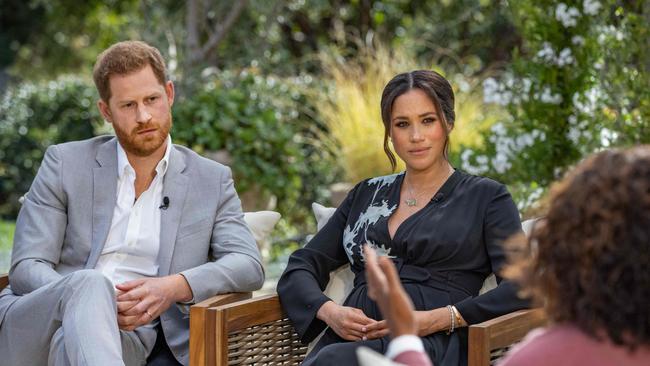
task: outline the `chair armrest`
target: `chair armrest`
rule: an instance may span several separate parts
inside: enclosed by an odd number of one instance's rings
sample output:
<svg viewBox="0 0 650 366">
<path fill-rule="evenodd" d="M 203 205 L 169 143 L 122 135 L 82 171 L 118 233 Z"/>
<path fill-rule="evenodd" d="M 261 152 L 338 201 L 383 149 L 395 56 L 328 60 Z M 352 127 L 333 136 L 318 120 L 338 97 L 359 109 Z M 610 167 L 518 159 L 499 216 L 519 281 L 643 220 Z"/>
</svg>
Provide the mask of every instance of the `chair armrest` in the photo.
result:
<svg viewBox="0 0 650 366">
<path fill-rule="evenodd" d="M 469 327 L 469 343 L 468 350 L 469 366 L 484 366 L 490 364 L 490 352 L 493 350 L 507 347 L 519 341 L 532 329 L 543 326 L 547 323 L 547 317 L 542 309 L 531 309 L 527 310 L 522 310 L 510 313 Z"/>
<path fill-rule="evenodd" d="M 214 337 L 215 333 L 214 328 L 215 320 L 209 318 L 215 315 L 208 312 L 209 308 L 251 298 L 252 292 L 245 292 L 243 293 L 230 293 L 217 295 L 191 306 L 190 309 L 190 365 L 195 366 L 206 365 L 206 349 L 215 345 Z"/>
<path fill-rule="evenodd" d="M 282 308 L 277 294 L 269 294 L 241 301 L 234 302 L 215 308 L 215 311 L 228 315 L 223 318 L 227 320 L 227 324 L 224 324 L 226 328 L 226 332 L 230 332 L 274 321 L 280 320 L 286 317 L 286 313 Z"/>
<path fill-rule="evenodd" d="M 211 308 L 208 312 L 214 312 L 216 320 L 216 348 L 213 355 L 208 358 L 208 365 L 225 366 L 229 363 L 236 364 L 276 364 L 297 365 L 303 360 L 308 346 L 302 344 L 286 313 L 282 308 L 277 294 L 272 294 Z"/>
<path fill-rule="evenodd" d="M 0 274 L 0 291 L 9 285 L 9 279 L 8 274 Z"/>
</svg>

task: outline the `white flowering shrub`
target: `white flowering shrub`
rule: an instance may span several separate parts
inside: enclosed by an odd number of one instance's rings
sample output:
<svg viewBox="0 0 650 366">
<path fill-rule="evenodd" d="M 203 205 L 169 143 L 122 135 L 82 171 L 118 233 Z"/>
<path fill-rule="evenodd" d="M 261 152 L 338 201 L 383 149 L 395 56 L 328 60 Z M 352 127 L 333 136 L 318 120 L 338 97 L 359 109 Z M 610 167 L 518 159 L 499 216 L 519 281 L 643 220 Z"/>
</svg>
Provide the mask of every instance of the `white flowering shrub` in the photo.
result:
<svg viewBox="0 0 650 366">
<path fill-rule="evenodd" d="M 649 36 L 644 14 L 648 12 L 648 2 L 597 1 L 593 0 L 553 1 L 523 0 L 511 3 L 511 10 L 522 37 L 522 46 L 514 51 L 512 67 L 495 78 L 488 78 L 483 82 L 484 102 L 504 106 L 510 115 L 492 126 L 481 149 L 466 149 L 461 156 L 461 166 L 470 173 L 490 175 L 509 185 L 522 210 L 526 210 L 535 204 L 548 186 L 578 160 L 590 153 L 606 147 L 650 142 L 650 101 L 648 97 L 648 69 L 650 65 L 647 42 Z"/>
</svg>

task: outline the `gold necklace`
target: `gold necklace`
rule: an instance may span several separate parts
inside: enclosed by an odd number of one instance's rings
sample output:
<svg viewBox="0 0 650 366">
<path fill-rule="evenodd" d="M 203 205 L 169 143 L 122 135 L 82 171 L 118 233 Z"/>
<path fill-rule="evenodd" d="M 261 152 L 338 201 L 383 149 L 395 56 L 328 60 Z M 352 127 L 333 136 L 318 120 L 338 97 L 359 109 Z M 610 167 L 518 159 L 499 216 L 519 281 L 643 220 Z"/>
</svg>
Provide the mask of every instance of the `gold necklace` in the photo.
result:
<svg viewBox="0 0 650 366">
<path fill-rule="evenodd" d="M 410 196 L 411 197 L 404 200 L 407 206 L 412 207 L 417 206 L 417 199 L 413 193 L 413 192 L 412 188 L 408 182 L 406 182 L 407 184 L 407 189 L 409 192 Z M 406 181 L 406 176 L 405 179 Z"/>
<path fill-rule="evenodd" d="M 415 194 L 411 185 L 406 179 L 406 175 L 405 174 L 404 180 L 406 184 L 406 187 L 409 193 L 410 197 L 404 200 L 404 202 L 407 206 L 412 207 L 416 207 L 417 205 L 417 199 L 422 193 L 416 194 L 418 195 Z M 453 167 L 448 173 L 445 179 L 446 179 L 454 172 Z M 435 185 L 431 186 L 434 187 Z"/>
</svg>

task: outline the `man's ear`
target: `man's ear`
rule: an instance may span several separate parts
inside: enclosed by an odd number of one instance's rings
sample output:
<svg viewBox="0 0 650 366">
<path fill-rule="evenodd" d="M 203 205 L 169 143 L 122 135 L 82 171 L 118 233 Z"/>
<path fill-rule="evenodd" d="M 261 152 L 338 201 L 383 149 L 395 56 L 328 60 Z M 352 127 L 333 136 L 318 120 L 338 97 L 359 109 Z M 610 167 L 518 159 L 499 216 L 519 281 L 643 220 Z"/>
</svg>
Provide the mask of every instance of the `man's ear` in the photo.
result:
<svg viewBox="0 0 650 366">
<path fill-rule="evenodd" d="M 168 100 L 170 107 L 173 105 L 175 93 L 174 85 L 173 85 L 172 81 L 167 81 L 165 85 L 165 90 Z"/>
<path fill-rule="evenodd" d="M 103 99 L 99 99 L 97 103 L 97 106 L 101 114 L 107 123 L 112 123 L 112 117 L 110 109 L 108 105 Z"/>
</svg>

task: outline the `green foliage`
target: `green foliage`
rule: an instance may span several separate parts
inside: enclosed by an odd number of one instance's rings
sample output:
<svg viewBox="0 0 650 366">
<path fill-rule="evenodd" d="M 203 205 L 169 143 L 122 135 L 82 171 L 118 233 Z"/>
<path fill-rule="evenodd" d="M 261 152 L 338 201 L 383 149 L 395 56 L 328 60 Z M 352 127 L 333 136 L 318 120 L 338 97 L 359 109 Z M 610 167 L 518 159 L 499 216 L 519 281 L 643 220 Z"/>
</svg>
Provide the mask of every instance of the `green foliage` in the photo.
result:
<svg viewBox="0 0 650 366">
<path fill-rule="evenodd" d="M 0 217 L 15 217 L 19 208 L 18 198 L 28 190 L 39 166 L 46 148 L 53 144 L 92 137 L 94 132 L 94 126 L 101 120 L 95 106 L 96 92 L 91 83 L 75 77 L 63 76 L 53 81 L 34 84 L 25 83 L 8 90 L 0 101 Z"/>
<path fill-rule="evenodd" d="M 11 221 L 4 221 L 0 220 L 0 256 L 4 253 L 9 254 L 13 244 L 13 240 L 15 228 L 15 223 Z M 0 273 L 3 273 L 2 269 L 0 269 Z M 2 260 L 0 258 L 0 263 Z"/>
<path fill-rule="evenodd" d="M 32 1 L 12 0 L 2 0 L 0 12 L 4 13 L 2 19 L 3 29 L 0 33 L 0 55 L 6 52 L 7 65 L 14 63 L 12 72 L 15 76 L 32 80 L 51 77 L 63 72 L 68 73 L 84 67 L 89 74 L 97 54 L 113 43 L 125 38 L 139 37 L 133 26 L 140 17 L 136 0 L 111 0 L 107 1 L 93 0 L 82 1 L 64 0 L 51 1 L 37 0 Z"/>
<path fill-rule="evenodd" d="M 254 191 L 262 197 L 276 196 L 280 213 L 294 223 L 304 223 L 308 214 L 307 209 L 312 201 L 322 201 L 326 194 L 325 188 L 337 178 L 330 152 L 315 138 L 322 125 L 314 116 L 313 108 L 307 102 L 304 95 L 311 82 L 310 76 L 287 79 L 258 75 L 255 70 L 246 70 L 240 73 L 223 72 L 218 77 L 206 82 L 203 88 L 190 98 L 182 100 L 175 106 L 173 134 L 175 141 L 183 143 L 198 152 L 210 155 L 220 150 L 226 150 L 230 155 L 238 192 Z"/>
<path fill-rule="evenodd" d="M 0 220 L 0 274 L 7 273 L 9 270 L 10 258 L 15 228 L 15 223 L 10 221 L 4 221 Z"/>
<path fill-rule="evenodd" d="M 515 50 L 512 67 L 497 80 L 490 78 L 484 82 L 485 102 L 506 106 L 509 116 L 493 126 L 486 137 L 488 142 L 484 149 L 468 150 L 463 153 L 463 165 L 465 169 L 478 174 L 487 174 L 511 185 L 516 195 L 522 196 L 520 209 L 527 209 L 548 187 L 579 159 L 593 152 L 607 147 L 650 142 L 650 110 L 647 96 L 648 74 L 648 23 L 642 21 L 649 5 L 645 2 L 631 4 L 617 1 L 576 0 L 563 2 L 530 0 L 512 3 L 513 17 L 523 37 L 522 47 Z"/>
</svg>

